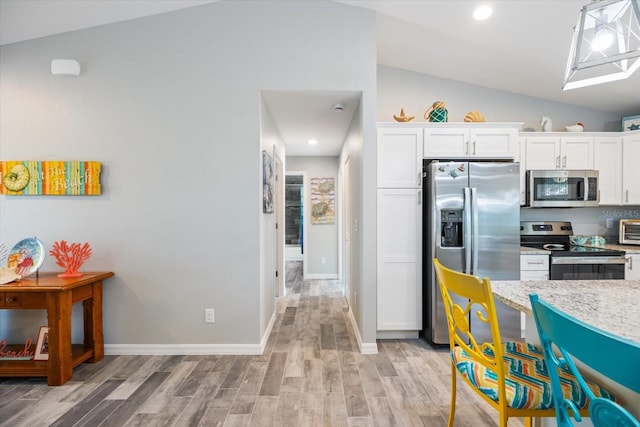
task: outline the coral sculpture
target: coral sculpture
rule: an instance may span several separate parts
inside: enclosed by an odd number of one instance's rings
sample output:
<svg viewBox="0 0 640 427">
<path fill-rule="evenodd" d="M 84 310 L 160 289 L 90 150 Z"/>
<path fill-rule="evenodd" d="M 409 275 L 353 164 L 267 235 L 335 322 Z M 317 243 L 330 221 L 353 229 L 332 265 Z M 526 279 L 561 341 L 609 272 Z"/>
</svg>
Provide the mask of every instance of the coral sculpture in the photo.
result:
<svg viewBox="0 0 640 427">
<path fill-rule="evenodd" d="M 56 259 L 56 263 L 61 267 L 65 269 L 64 273 L 58 275 L 58 277 L 66 278 L 73 277 L 81 277 L 83 273 L 79 273 L 78 270 L 85 260 L 89 259 L 92 254 L 90 245 L 87 243 L 82 244 L 78 243 L 73 243 L 69 245 L 63 240 L 58 242 L 54 242 L 50 255 Z"/>
</svg>

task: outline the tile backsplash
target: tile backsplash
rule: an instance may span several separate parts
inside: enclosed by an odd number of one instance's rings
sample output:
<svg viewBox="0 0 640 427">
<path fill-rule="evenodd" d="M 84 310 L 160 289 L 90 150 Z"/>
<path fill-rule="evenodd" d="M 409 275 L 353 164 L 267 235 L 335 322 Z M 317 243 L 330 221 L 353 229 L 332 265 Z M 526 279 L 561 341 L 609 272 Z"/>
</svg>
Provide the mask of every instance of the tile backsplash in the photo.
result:
<svg viewBox="0 0 640 427">
<path fill-rule="evenodd" d="M 619 223 L 619 219 L 640 219 L 640 206 L 606 206 L 608 207 L 586 208 L 521 208 L 520 212 L 521 220 L 527 220 L 531 221 L 540 220 L 571 221 L 574 234 L 579 235 L 603 235 L 608 243 L 618 243 Z"/>
</svg>

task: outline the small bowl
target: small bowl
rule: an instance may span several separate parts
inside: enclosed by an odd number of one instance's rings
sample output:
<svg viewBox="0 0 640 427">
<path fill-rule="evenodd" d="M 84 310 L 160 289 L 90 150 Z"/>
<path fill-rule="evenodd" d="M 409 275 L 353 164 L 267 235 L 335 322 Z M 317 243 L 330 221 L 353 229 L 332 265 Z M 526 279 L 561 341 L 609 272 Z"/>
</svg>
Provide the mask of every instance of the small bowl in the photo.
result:
<svg viewBox="0 0 640 427">
<path fill-rule="evenodd" d="M 584 127 L 583 124 L 579 123 L 575 123 L 577 124 L 565 126 L 566 131 L 571 132 L 582 132 L 584 131 Z"/>
<path fill-rule="evenodd" d="M 573 235 L 568 237 L 571 245 L 576 245 L 580 246 L 589 244 L 591 241 L 591 236 L 581 235 Z"/>
</svg>

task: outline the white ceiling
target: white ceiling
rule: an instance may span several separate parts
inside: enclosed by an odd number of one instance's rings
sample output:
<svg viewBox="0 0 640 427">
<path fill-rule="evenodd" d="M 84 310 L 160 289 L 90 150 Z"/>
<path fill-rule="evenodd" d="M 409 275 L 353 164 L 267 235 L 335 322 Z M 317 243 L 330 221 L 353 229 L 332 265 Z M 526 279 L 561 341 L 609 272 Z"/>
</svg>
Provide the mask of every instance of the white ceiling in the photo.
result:
<svg viewBox="0 0 640 427">
<path fill-rule="evenodd" d="M 377 11 L 378 57 L 379 64 L 538 98 L 580 106 L 623 116 L 640 113 L 640 72 L 626 80 L 564 92 L 561 88 L 572 32 L 581 8 L 591 0 L 486 0 L 495 7 L 493 16 L 485 22 L 472 21 L 471 12 L 480 1 L 466 0 L 333 0 L 348 5 Z M 211 2 L 216 0 L 0 0 L 0 44 L 7 44 L 74 30 L 161 13 Z M 265 95 L 265 101 L 288 147 L 286 153 L 298 155 L 337 155 L 360 94 L 341 92 L 277 93 L 268 91 Z M 341 114 L 334 112 L 331 105 L 342 100 L 348 108 Z M 305 144 L 309 136 L 318 139 L 320 143 L 314 147 Z"/>
</svg>

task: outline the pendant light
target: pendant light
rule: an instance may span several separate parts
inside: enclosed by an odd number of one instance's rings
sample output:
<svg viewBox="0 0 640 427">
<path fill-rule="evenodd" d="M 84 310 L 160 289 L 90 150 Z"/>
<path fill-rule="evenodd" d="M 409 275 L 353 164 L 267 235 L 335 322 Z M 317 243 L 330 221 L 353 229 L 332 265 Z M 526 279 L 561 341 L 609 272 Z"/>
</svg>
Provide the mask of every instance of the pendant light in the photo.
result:
<svg viewBox="0 0 640 427">
<path fill-rule="evenodd" d="M 564 79 L 563 90 L 567 90 L 624 79 L 628 77 L 640 67 L 640 9 L 637 0 L 596 0 L 582 8 L 578 22 L 574 29 L 573 39 Z"/>
</svg>

